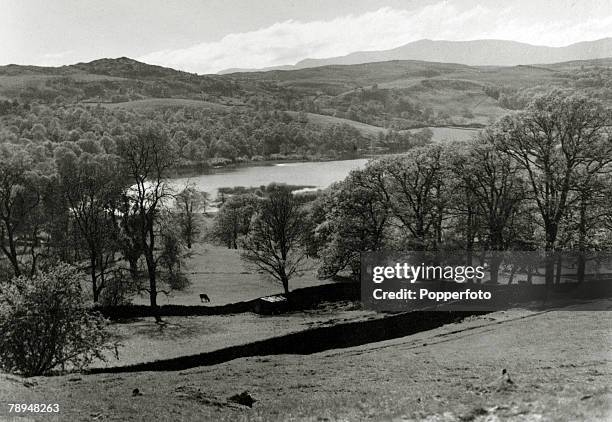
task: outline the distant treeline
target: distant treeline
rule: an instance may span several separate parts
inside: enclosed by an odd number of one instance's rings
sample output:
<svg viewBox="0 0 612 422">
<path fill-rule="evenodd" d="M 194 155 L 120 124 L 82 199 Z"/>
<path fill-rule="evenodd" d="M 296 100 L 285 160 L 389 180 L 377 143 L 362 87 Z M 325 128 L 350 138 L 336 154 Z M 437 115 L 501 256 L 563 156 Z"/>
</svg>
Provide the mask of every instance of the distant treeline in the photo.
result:
<svg viewBox="0 0 612 422">
<path fill-rule="evenodd" d="M 61 146 L 70 149 L 78 155 L 82 152 L 116 154 L 118 140 L 129 138 L 140 127 L 153 124 L 165 136 L 179 157 L 175 167 L 205 168 L 252 161 L 292 159 L 299 160 L 312 160 L 356 157 L 374 151 L 378 153 L 401 151 L 430 142 L 431 132 L 427 130 L 418 133 L 402 132 L 390 132 L 375 139 L 367 139 L 359 130 L 348 124 L 341 124 L 322 126 L 310 123 L 305 116 L 299 115 L 295 118 L 286 113 L 232 109 L 226 111 L 184 108 L 170 108 L 144 111 L 110 110 L 100 106 L 81 106 L 25 104 L 12 101 L 3 103 L 4 116 L 0 117 L 2 124 L 0 131 L 0 145 L 10 144 L 26 151 L 36 165 L 52 160 L 56 149 Z"/>
</svg>

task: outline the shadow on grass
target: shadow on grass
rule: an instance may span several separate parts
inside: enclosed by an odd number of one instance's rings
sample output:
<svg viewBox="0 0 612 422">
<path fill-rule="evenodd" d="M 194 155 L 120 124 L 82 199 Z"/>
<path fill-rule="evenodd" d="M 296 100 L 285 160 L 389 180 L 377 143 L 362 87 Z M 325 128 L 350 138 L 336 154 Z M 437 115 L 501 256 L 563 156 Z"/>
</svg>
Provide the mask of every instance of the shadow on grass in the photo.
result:
<svg viewBox="0 0 612 422">
<path fill-rule="evenodd" d="M 487 312 L 416 311 L 386 317 L 381 319 L 353 322 L 324 327 L 320 327 L 286 335 L 204 353 L 126 366 L 92 369 L 87 373 L 110 373 L 152 371 L 171 371 L 182 370 L 195 367 L 213 365 L 245 357 L 284 354 L 311 354 L 331 349 L 344 348 L 401 337 L 436 328 L 448 323 L 455 322 L 471 315 L 479 315 Z"/>
</svg>

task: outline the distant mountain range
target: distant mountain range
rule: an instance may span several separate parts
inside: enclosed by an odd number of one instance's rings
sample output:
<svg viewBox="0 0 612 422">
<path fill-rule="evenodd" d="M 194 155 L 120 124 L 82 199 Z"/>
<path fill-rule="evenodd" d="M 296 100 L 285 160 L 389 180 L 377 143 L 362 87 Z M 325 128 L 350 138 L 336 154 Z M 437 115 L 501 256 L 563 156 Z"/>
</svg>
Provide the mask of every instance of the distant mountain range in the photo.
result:
<svg viewBox="0 0 612 422">
<path fill-rule="evenodd" d="M 396 60 L 416 60 L 432 62 L 455 63 L 476 66 L 509 66 L 531 64 L 553 63 L 580 60 L 587 60 L 612 57 L 612 38 L 605 38 L 600 40 L 581 42 L 562 47 L 537 46 L 513 41 L 495 40 L 449 41 L 438 41 L 425 39 L 409 43 L 393 49 L 380 51 L 364 51 L 351 53 L 344 56 L 321 59 L 305 59 L 293 65 L 279 66 L 260 69 L 229 69 L 219 72 L 219 74 L 275 70 L 291 70 L 331 65 L 349 65 Z"/>
</svg>

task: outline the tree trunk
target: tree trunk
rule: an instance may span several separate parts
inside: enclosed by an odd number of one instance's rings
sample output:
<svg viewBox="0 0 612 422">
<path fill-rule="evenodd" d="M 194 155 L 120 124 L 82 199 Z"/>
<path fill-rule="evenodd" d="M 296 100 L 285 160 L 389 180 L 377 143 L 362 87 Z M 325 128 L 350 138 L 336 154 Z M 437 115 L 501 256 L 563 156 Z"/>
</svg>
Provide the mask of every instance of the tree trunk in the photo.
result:
<svg viewBox="0 0 612 422">
<path fill-rule="evenodd" d="M 561 281 L 563 257 L 563 254 L 559 252 L 556 257 L 556 267 L 555 284 L 559 285 Z"/>
<path fill-rule="evenodd" d="M 157 292 L 156 277 L 157 263 L 154 255 L 155 247 L 155 235 L 152 221 L 147 224 L 146 236 L 142 236 L 145 240 L 148 236 L 149 242 L 144 241 L 145 256 L 149 281 L 149 287 L 150 305 L 156 322 L 161 322 L 161 317 L 159 314 L 159 310 L 157 302 Z"/>
<path fill-rule="evenodd" d="M 473 214 L 472 210 L 468 210 L 468 213 L 466 221 L 466 266 L 472 266 L 473 255 L 474 241 L 475 237 L 474 233 Z"/>
<path fill-rule="evenodd" d="M 15 277 L 19 277 L 22 273 L 19 265 L 18 256 L 13 235 L 12 231 L 8 222 L 4 225 L 6 225 L 6 230 L 9 249 L 8 252 L 3 245 L 3 249 L 13 268 L 14 273 Z"/>
<path fill-rule="evenodd" d="M 577 258 L 577 279 L 578 283 L 580 283 L 584 282 L 585 278 L 586 263 L 586 259 L 584 251 L 579 251 Z"/>
<path fill-rule="evenodd" d="M 136 258 L 132 256 L 128 256 L 127 258 L 129 265 L 129 271 L 133 281 L 137 280 L 138 276 L 138 258 Z"/>
<path fill-rule="evenodd" d="M 547 254 L 545 264 L 545 280 L 546 286 L 550 286 L 554 284 L 555 256 L 550 253 L 551 254 Z"/>
<path fill-rule="evenodd" d="M 498 284 L 499 276 L 499 270 L 501 263 L 501 259 L 498 255 L 497 252 L 493 251 L 493 254 L 490 261 L 490 282 L 493 284 Z"/>
<path fill-rule="evenodd" d="M 545 276 L 545 280 L 546 286 L 552 286 L 554 282 L 555 266 L 555 256 L 554 251 L 556 247 L 557 228 L 555 224 L 550 223 L 546 225 L 546 248 L 545 246 L 546 253 Z"/>
<path fill-rule="evenodd" d="M 518 265 L 514 264 L 512 265 L 512 269 L 510 273 L 509 279 L 507 284 L 511 284 L 513 282 L 517 267 L 517 266 Z"/>
<path fill-rule="evenodd" d="M 147 254 L 146 258 L 147 262 L 147 266 L 149 282 L 149 288 L 150 304 L 154 317 L 157 322 L 161 322 L 161 317 L 159 314 L 159 310 L 157 302 L 157 297 L 156 274 L 156 266 L 154 262 L 154 258 L 148 254 Z"/>
<path fill-rule="evenodd" d="M 527 270 L 527 284 L 531 285 L 532 284 L 533 276 L 533 269 L 532 265 L 528 265 Z"/>
<path fill-rule="evenodd" d="M 98 285 L 97 287 L 96 265 L 96 261 L 95 256 L 91 256 L 90 259 L 90 265 L 91 277 L 93 293 L 93 300 L 94 304 L 98 302 L 99 298 Z"/>
<path fill-rule="evenodd" d="M 582 283 L 585 279 L 586 259 L 585 255 L 586 247 L 587 225 L 586 218 L 587 204 L 584 196 L 581 201 L 580 210 L 579 235 L 578 249 L 577 266 L 577 277 L 578 283 Z"/>
</svg>

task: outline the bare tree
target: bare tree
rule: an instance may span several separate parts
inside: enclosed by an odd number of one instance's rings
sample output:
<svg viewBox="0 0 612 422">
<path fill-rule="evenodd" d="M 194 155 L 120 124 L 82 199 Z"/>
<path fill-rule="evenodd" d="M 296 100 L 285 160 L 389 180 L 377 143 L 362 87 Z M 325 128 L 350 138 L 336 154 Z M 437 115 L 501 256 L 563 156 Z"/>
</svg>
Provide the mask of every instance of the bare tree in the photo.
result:
<svg viewBox="0 0 612 422">
<path fill-rule="evenodd" d="M 127 206 L 124 212 L 124 218 L 131 220 L 134 229 L 128 232 L 134 244 L 138 246 L 145 260 L 148 280 L 148 286 L 145 290 L 149 293 L 151 307 L 157 310 L 158 280 L 158 265 L 159 257 L 156 251 L 159 232 L 159 221 L 161 209 L 164 205 L 163 201 L 171 198 L 171 193 L 166 180 L 168 171 L 176 164 L 176 150 L 165 132 L 153 125 L 138 129 L 136 134 L 123 140 L 119 144 L 119 153 L 124 172 L 131 185 L 125 192 Z"/>
<path fill-rule="evenodd" d="M 405 155 L 387 160 L 385 168 L 389 187 L 391 208 L 395 217 L 399 222 L 399 227 L 412 237 L 412 247 L 416 250 L 426 250 L 431 243 L 434 249 L 440 240 L 445 209 L 445 200 L 443 178 L 445 167 L 443 163 L 443 147 L 435 146 L 416 148 L 410 151 Z"/>
<path fill-rule="evenodd" d="M 280 282 L 283 286 L 285 294 L 289 294 L 289 281 L 293 276 L 302 272 L 305 268 L 306 253 L 303 243 L 307 228 L 306 215 L 300 204 L 288 188 L 279 186 L 271 190 L 269 197 L 263 199 L 260 208 L 251 225 L 250 232 L 243 243 L 244 251 L 241 256 L 248 263 L 265 272 Z"/>
</svg>

